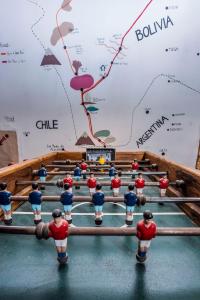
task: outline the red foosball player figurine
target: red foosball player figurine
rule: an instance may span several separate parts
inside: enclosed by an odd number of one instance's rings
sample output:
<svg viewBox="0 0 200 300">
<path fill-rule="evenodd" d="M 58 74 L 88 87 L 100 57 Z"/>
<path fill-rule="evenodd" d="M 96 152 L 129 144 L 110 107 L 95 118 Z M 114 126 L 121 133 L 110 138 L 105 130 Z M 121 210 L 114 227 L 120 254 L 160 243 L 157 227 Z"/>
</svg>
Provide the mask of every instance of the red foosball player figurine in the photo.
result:
<svg viewBox="0 0 200 300">
<path fill-rule="evenodd" d="M 147 257 L 146 256 L 147 251 L 150 246 L 152 238 L 155 238 L 156 234 L 156 224 L 152 221 L 153 215 L 149 210 L 145 210 L 143 214 L 143 220 L 139 221 L 137 224 L 137 230 L 136 235 L 138 238 L 138 251 L 136 255 L 136 259 L 140 262 L 144 262 L 145 261 Z"/>
<path fill-rule="evenodd" d="M 80 167 L 82 171 L 83 179 L 86 179 L 87 178 L 86 175 L 87 170 L 88 166 L 84 159 L 82 159 L 82 161 L 80 165 Z"/>
<path fill-rule="evenodd" d="M 69 184 L 69 192 L 73 193 L 72 192 L 73 180 L 70 174 L 71 173 L 66 173 L 66 176 L 63 180 L 63 187 L 64 185 L 65 184 Z"/>
<path fill-rule="evenodd" d="M 133 163 L 132 164 L 132 171 L 133 175 L 132 173 L 132 178 L 134 179 L 137 172 L 139 168 L 139 165 L 137 159 L 134 159 Z"/>
<path fill-rule="evenodd" d="M 167 196 L 166 195 L 166 191 L 169 186 L 169 178 L 168 180 L 167 175 L 164 175 L 159 181 L 160 192 L 160 196 L 163 197 Z"/>
<path fill-rule="evenodd" d="M 161 179 L 160 177 L 159 183 L 160 193 L 160 197 L 165 197 L 166 195 L 167 188 L 169 187 L 169 178 L 168 180 L 167 175 L 164 175 Z M 163 202 L 159 202 L 160 205 L 164 205 L 164 203 Z"/>
<path fill-rule="evenodd" d="M 142 196 L 143 194 L 143 189 L 145 185 L 145 181 L 142 176 L 142 173 L 139 173 L 138 176 L 135 181 L 136 192 L 137 196 Z"/>
<path fill-rule="evenodd" d="M 120 180 L 121 173 L 119 172 L 120 173 L 115 173 L 115 175 L 111 182 L 111 186 L 113 191 L 113 196 L 116 197 L 119 195 L 119 191 L 121 186 L 121 178 Z"/>
<path fill-rule="evenodd" d="M 94 173 L 90 173 L 90 177 L 87 182 L 87 185 L 89 189 L 90 196 L 91 196 L 96 192 L 96 188 L 97 182 L 95 176 L 94 178 Z"/>
<path fill-rule="evenodd" d="M 68 228 L 68 222 L 62 218 L 62 213 L 60 209 L 55 209 L 52 214 L 53 219 L 54 220 L 50 222 L 48 226 L 49 232 L 49 237 L 51 237 L 54 239 L 57 252 L 58 255 L 57 259 L 60 264 L 64 264 L 66 263 L 68 259 L 67 248 Z"/>
</svg>

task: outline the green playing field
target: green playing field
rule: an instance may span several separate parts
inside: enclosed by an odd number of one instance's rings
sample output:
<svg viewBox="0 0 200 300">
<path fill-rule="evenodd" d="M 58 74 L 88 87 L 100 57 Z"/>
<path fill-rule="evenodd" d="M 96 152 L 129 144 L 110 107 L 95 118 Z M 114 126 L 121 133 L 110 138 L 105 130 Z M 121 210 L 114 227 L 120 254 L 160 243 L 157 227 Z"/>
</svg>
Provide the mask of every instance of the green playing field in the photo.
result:
<svg viewBox="0 0 200 300">
<path fill-rule="evenodd" d="M 136 299 L 147 300 L 200 300 L 200 237 L 158 237 L 153 240 L 145 264 L 136 263 L 135 255 L 137 244 L 137 237 L 127 237 L 73 236 L 68 238 L 68 248 L 69 260 L 67 266 L 58 266 L 53 239 L 39 241 L 33 236 L 0 234 L 0 300 L 6 300 L 13 299 L 18 300 L 57 299 L 76 300 L 80 299 L 95 300 L 114 299 L 132 300 Z M 157 204 L 149 204 L 144 207 L 136 208 L 133 227 L 141 217 L 143 210 L 147 208 L 154 212 L 154 219 L 158 226 L 168 226 L 187 227 L 195 226 L 188 217 L 187 218 L 175 204 L 166 204 L 162 206 Z M 125 208 L 123 204 L 105 203 L 104 208 L 103 226 L 114 226 L 119 227 L 124 225 L 125 217 Z M 73 226 L 94 226 L 94 207 L 89 203 L 74 203 L 73 210 Z M 13 225 L 33 225 L 33 217 L 29 203 L 24 203 L 13 216 Z M 62 208 L 61 203 L 42 203 L 43 221 L 51 221 L 51 211 L 58 207 Z M 44 195 L 59 195 L 62 191 L 55 187 L 47 187 Z M 146 187 L 144 191 L 146 195 L 158 196 L 159 192 L 157 188 Z M 75 195 L 88 195 L 88 189 L 82 186 L 80 190 L 74 190 Z M 109 187 L 103 189 L 106 195 L 112 195 Z M 126 187 L 121 188 L 121 194 L 125 193 Z"/>
</svg>

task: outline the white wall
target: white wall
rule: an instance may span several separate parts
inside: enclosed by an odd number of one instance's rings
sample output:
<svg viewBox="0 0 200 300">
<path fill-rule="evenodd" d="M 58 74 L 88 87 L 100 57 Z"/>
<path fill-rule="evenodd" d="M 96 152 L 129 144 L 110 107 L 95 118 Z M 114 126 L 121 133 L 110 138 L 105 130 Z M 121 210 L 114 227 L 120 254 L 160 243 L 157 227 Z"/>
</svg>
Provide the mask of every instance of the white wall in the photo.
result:
<svg viewBox="0 0 200 300">
<path fill-rule="evenodd" d="M 107 129 L 116 140 L 111 145 L 120 150 L 129 150 L 144 149 L 159 153 L 165 152 L 167 157 L 194 167 L 197 154 L 199 139 L 200 81 L 200 44 L 199 39 L 200 33 L 199 18 L 200 4 L 199 0 L 154 0 L 126 37 L 123 44 L 125 47 L 118 58 L 109 75 L 104 81 L 89 93 L 89 100 L 101 99 L 95 106 L 99 110 L 91 115 L 94 132 Z M 70 80 L 74 76 L 71 70 L 61 40 L 54 47 L 50 41 L 52 33 L 56 26 L 56 13 L 64 0 L 51 1 L 47 0 L 7 0 L 1 5 L 0 16 L 1 21 L 0 48 L 0 71 L 1 75 L 0 88 L 1 93 L 0 130 L 16 130 L 18 139 L 19 153 L 21 159 L 34 157 L 52 150 L 64 148 L 70 150 L 81 149 L 74 145 L 78 138 L 85 132 L 92 138 L 89 130 L 87 118 L 81 105 L 80 92 L 73 90 L 70 86 Z M 115 52 L 111 47 L 116 48 L 123 35 L 147 4 L 148 0 L 71 0 L 72 11 L 66 11 L 62 10 L 58 16 L 59 24 L 63 22 L 71 22 L 75 30 L 64 38 L 71 59 L 81 61 L 82 69 L 79 74 L 91 74 L 96 82 L 104 73 L 100 68 L 104 64 L 107 70 Z M 62 65 L 50 66 L 40 66 L 47 47 L 51 50 Z M 58 129 L 38 129 L 35 124 L 39 120 L 58 120 Z M 141 30 L 150 24 L 151 35 L 138 41 L 136 30 Z M 162 115 L 166 118 L 163 125 L 151 127 Z M 151 132 L 146 133 L 149 138 L 144 142 L 144 133 L 151 128 Z M 21 54 L 12 53 L 21 50 Z M 143 135 L 143 143 L 139 140 Z M 93 138 L 94 144 L 99 144 Z M 138 39 L 142 37 L 138 32 Z"/>
</svg>

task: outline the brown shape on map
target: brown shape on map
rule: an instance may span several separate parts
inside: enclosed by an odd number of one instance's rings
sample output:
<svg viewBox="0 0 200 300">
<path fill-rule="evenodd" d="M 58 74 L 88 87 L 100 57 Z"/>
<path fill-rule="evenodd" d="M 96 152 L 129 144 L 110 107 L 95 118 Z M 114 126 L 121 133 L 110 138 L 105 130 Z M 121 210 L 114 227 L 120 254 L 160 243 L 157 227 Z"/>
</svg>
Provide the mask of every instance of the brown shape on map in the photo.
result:
<svg viewBox="0 0 200 300">
<path fill-rule="evenodd" d="M 62 37 L 66 36 L 74 30 L 74 25 L 72 23 L 68 22 L 63 22 L 60 26 L 55 28 L 53 31 L 51 38 L 51 40 L 50 40 L 52 45 L 55 46 L 57 43 L 61 38 L 62 35 Z"/>
<path fill-rule="evenodd" d="M 5 141 L 1 143 L 0 148 L 0 168 L 3 167 L 10 165 L 8 164 L 16 163 L 19 161 L 18 146 L 17 139 L 17 135 L 15 131 L 13 131 L 7 130 L 9 131 L 0 130 L 0 138 L 2 141 L 2 138 L 8 136 L 8 137 Z"/>
<path fill-rule="evenodd" d="M 70 3 L 72 0 L 64 0 L 62 6 L 61 6 L 63 10 L 67 11 L 71 11 L 72 10 L 72 6 L 71 8 Z"/>
</svg>

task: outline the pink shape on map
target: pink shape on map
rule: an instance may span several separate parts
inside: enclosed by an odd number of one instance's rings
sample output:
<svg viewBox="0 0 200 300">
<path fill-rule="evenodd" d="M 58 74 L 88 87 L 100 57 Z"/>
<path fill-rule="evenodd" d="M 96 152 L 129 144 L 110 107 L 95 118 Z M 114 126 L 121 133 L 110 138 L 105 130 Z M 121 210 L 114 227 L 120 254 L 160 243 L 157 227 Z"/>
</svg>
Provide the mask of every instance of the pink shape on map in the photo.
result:
<svg viewBox="0 0 200 300">
<path fill-rule="evenodd" d="M 87 74 L 85 75 L 77 76 L 72 78 L 70 82 L 71 89 L 72 88 L 76 90 L 84 89 L 89 88 L 93 85 L 94 81 L 93 77 L 91 75 Z"/>
</svg>

